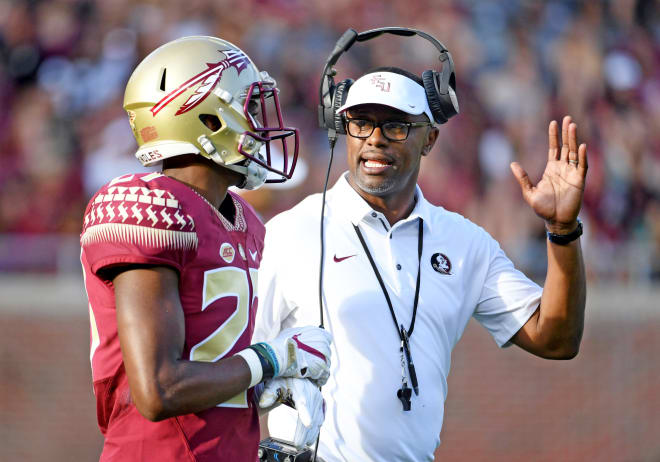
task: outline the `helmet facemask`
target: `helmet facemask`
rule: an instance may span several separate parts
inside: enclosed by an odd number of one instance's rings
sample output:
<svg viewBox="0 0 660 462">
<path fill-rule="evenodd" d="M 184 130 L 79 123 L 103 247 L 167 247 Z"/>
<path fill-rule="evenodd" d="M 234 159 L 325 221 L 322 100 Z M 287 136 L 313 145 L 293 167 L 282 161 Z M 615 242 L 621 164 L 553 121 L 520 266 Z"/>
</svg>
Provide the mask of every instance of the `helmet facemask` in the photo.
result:
<svg viewBox="0 0 660 462">
<path fill-rule="evenodd" d="M 242 102 L 240 110 L 248 125 L 248 130 L 244 130 L 239 137 L 235 150 L 246 159 L 234 164 L 226 164 L 221 150 L 214 140 L 223 128 L 205 137 L 211 145 L 205 144 L 203 139 L 199 139 L 210 158 L 220 165 L 244 175 L 246 181 L 238 187 L 246 189 L 255 189 L 265 183 L 281 183 L 291 178 L 296 165 L 299 146 L 299 133 L 297 128 L 285 126 L 280 108 L 277 88 L 274 81 L 266 73 L 262 72 L 263 80 L 252 83 L 237 99 Z M 279 141 L 280 151 L 275 155 L 275 148 L 271 146 L 271 141 Z M 223 115 L 223 111 L 219 111 L 218 117 L 224 126 L 228 121 Z M 221 92 L 217 92 L 219 97 L 226 102 L 230 98 Z M 269 172 L 273 173 L 276 177 L 266 178 Z M 237 111 L 236 102 L 230 105 Z M 293 136 L 292 141 L 286 139 Z"/>
<path fill-rule="evenodd" d="M 299 136 L 297 128 L 284 126 L 278 95 L 279 90 L 276 88 L 274 80 L 270 79 L 253 83 L 247 91 L 243 109 L 251 130 L 244 132 L 238 147 L 238 152 L 279 177 L 266 180 L 267 183 L 281 183 L 291 178 L 296 164 L 299 145 Z M 271 142 L 276 140 L 281 143 L 282 165 L 280 169 L 273 167 L 275 159 L 271 149 Z M 286 139 L 293 135 L 293 151 L 291 165 L 289 165 L 289 146 Z M 262 143 L 262 148 L 255 156 L 254 149 L 249 149 L 254 141 Z M 267 102 L 272 102 L 270 109 Z"/>
</svg>

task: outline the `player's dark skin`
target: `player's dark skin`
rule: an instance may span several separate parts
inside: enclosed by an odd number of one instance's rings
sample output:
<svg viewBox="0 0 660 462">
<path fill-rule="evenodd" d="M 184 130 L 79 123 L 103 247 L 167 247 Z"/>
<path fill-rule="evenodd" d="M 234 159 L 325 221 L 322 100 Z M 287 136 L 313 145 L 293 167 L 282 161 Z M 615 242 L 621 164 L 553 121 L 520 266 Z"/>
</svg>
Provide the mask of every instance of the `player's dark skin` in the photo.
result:
<svg viewBox="0 0 660 462">
<path fill-rule="evenodd" d="M 437 140 L 438 129 L 430 127 L 411 128 L 406 141 L 389 141 L 377 126 L 369 138 L 361 139 L 346 135 L 349 174 L 348 181 L 358 194 L 366 200 L 373 209 L 382 212 L 391 224 L 407 217 L 414 208 L 414 194 L 422 156 L 427 155 Z M 514 344 L 535 355 L 550 359 L 570 359 L 577 355 L 583 331 L 586 293 L 585 273 L 579 239 L 563 246 L 552 243 L 547 240 L 548 267 L 540 306 L 527 322 L 511 339 Z M 548 162 L 542 178 L 535 186 L 518 162 L 511 163 L 512 172 L 519 183 L 525 200 L 536 214 L 544 220 L 549 231 L 558 234 L 566 234 L 576 229 L 578 212 L 581 206 L 587 169 L 586 144 L 577 145 L 577 125 L 567 116 L 563 118 L 561 144 L 559 140 L 558 125 L 554 120 L 549 125 L 549 141 Z M 414 116 L 383 105 L 370 104 L 357 106 L 348 111 L 348 118 L 363 118 L 375 121 L 427 121 L 425 114 Z"/>
<path fill-rule="evenodd" d="M 140 413 L 149 420 L 156 421 L 170 417 L 205 410 L 225 401 L 249 387 L 251 374 L 246 362 L 241 357 L 229 357 L 214 363 L 191 361 L 182 358 L 185 336 L 184 315 L 179 296 L 179 275 L 173 268 L 161 266 L 144 267 L 131 266 L 114 269 L 112 276 L 115 292 L 118 332 L 132 399 Z M 241 182 L 241 176 L 199 156 L 191 156 L 172 158 L 165 166 L 163 173 L 187 185 L 198 192 L 214 206 L 222 211 L 221 205 L 226 197 L 228 188 Z M 232 215 L 233 210 L 223 212 Z"/>
</svg>

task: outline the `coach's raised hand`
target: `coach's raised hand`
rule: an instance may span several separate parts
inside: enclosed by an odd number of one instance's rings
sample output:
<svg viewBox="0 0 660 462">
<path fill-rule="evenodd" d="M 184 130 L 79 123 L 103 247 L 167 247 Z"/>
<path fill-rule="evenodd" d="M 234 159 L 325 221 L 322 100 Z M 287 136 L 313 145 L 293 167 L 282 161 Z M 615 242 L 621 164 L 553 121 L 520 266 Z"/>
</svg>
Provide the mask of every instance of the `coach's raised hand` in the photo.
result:
<svg viewBox="0 0 660 462">
<path fill-rule="evenodd" d="M 520 185 L 524 199 L 532 208 L 537 215 L 545 220 L 548 231 L 555 234 L 568 234 L 577 228 L 577 217 L 581 207 L 585 184 L 585 179 L 588 166 L 586 143 L 578 146 L 577 133 L 577 125 L 571 121 L 571 116 L 565 116 L 562 123 L 562 135 L 561 146 L 558 137 L 558 125 L 556 121 L 552 121 L 549 125 L 549 142 L 548 161 L 541 180 L 536 185 L 532 184 L 527 173 L 517 161 L 510 164 L 513 173 Z"/>
</svg>

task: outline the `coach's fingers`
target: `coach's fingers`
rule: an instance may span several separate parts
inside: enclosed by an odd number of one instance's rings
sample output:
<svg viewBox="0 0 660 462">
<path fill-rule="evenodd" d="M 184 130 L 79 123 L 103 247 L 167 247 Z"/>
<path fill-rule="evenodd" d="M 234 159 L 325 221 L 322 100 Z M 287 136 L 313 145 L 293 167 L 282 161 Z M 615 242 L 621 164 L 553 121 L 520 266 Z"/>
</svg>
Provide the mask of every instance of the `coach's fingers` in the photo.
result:
<svg viewBox="0 0 660 462">
<path fill-rule="evenodd" d="M 586 144 L 584 143 L 579 146 L 578 151 L 578 168 L 582 170 L 583 171 L 583 175 L 586 175 L 586 170 L 588 169 L 587 148 Z"/>
<path fill-rule="evenodd" d="M 533 188 L 533 184 L 531 182 L 527 173 L 523 168 L 518 162 L 512 162 L 510 165 L 512 172 L 519 184 L 522 191 L 524 197 L 531 192 Z"/>
<path fill-rule="evenodd" d="M 559 157 L 559 151 L 558 128 L 558 123 L 554 120 L 550 122 L 548 129 L 548 142 L 549 146 L 548 159 L 550 161 L 556 161 Z"/>
<path fill-rule="evenodd" d="M 569 125 L 569 137 L 568 141 L 569 151 L 566 161 L 573 161 L 578 162 L 578 156 L 577 133 L 577 126 L 574 122 Z"/>
<path fill-rule="evenodd" d="M 560 160 L 567 162 L 568 160 L 570 149 L 569 142 L 570 134 L 570 129 L 572 120 L 571 116 L 568 115 L 563 118 L 562 123 L 562 142 L 560 154 Z"/>
</svg>

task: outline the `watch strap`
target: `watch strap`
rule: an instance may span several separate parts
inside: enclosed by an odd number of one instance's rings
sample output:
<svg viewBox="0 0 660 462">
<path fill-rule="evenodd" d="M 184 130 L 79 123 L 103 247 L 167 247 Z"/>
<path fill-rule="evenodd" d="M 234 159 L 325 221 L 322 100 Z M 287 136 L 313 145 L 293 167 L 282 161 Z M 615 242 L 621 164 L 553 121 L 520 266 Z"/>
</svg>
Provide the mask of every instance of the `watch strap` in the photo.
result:
<svg viewBox="0 0 660 462">
<path fill-rule="evenodd" d="M 579 238 L 583 233 L 583 226 L 581 221 L 578 217 L 577 222 L 578 224 L 575 230 L 570 233 L 566 234 L 557 234 L 546 231 L 547 237 L 549 241 L 555 244 L 562 245 L 566 245 L 575 240 Z"/>
</svg>

